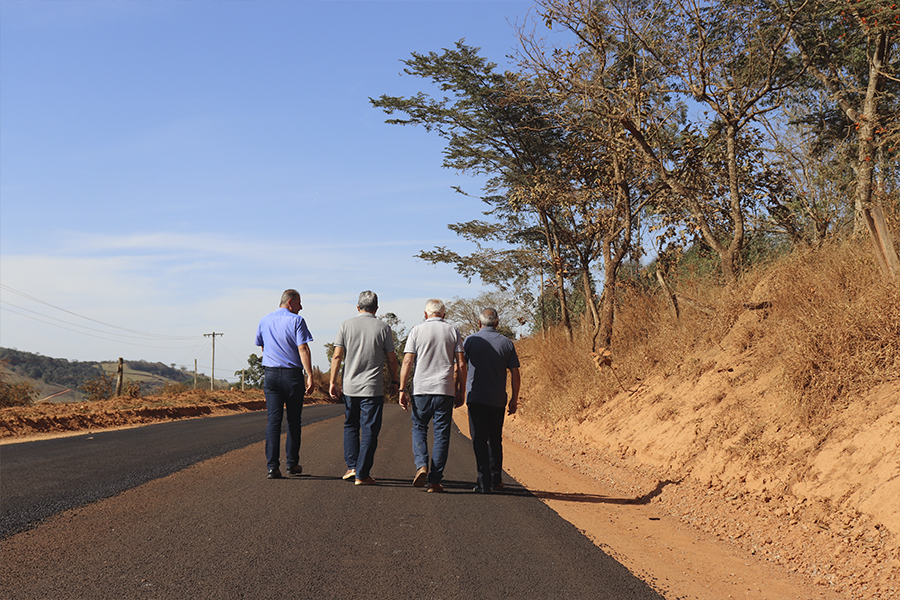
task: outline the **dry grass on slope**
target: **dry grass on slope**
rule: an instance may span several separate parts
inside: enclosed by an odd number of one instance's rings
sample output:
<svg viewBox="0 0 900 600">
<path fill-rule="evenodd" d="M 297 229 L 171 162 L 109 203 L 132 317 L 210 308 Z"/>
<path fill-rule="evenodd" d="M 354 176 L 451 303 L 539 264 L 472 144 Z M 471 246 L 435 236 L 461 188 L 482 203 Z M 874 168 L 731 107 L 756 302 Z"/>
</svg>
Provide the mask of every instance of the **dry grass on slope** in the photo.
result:
<svg viewBox="0 0 900 600">
<path fill-rule="evenodd" d="M 900 287 L 884 281 L 864 242 L 847 242 L 795 254 L 745 275 L 733 290 L 703 280 L 682 281 L 677 289 L 695 302 L 715 309 L 713 316 L 683 304 L 681 323 L 675 322 L 659 292 L 649 295 L 638 289 L 626 287 L 619 296 L 613 344 L 613 368 L 599 372 L 589 355 L 590 340 L 588 331 L 578 331 L 571 345 L 558 330 L 519 341 L 519 352 L 530 362 L 526 382 L 529 400 L 526 409 L 530 416 L 546 422 L 577 416 L 620 393 L 623 386 L 631 392 L 651 375 L 677 376 L 682 379 L 697 378 L 710 367 L 709 356 L 731 346 L 739 352 L 752 352 L 756 372 L 778 370 L 780 389 L 795 408 L 797 417 L 810 426 L 821 422 L 874 386 L 900 378 Z M 751 310 L 745 306 L 764 304 L 767 308 Z"/>
</svg>

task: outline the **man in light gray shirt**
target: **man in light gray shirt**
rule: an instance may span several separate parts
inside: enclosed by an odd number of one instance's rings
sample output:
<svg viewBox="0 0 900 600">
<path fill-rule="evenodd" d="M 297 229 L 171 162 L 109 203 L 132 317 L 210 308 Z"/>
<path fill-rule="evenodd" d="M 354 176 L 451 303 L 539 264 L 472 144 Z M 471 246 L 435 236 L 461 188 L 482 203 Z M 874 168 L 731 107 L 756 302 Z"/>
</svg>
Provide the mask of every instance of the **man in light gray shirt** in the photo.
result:
<svg viewBox="0 0 900 600">
<path fill-rule="evenodd" d="M 447 460 L 453 409 L 462 405 L 465 398 L 466 364 L 463 352 L 462 338 L 457 328 L 444 321 L 445 307 L 440 299 L 429 299 L 425 307 L 425 322 L 412 328 L 406 342 L 400 376 L 400 403 L 404 410 L 411 410 L 413 452 L 417 470 L 413 482 L 415 487 L 424 487 L 427 481 L 427 492 L 442 492 L 443 471 Z M 430 466 L 427 443 L 428 423 L 434 420 L 434 436 Z M 404 389 L 415 362 L 412 401 Z"/>
<path fill-rule="evenodd" d="M 354 479 L 356 485 L 373 485 L 378 482 L 370 475 L 382 422 L 384 399 L 383 367 L 386 361 L 391 378 L 390 394 L 396 394 L 398 382 L 398 361 L 396 357 L 392 331 L 388 325 L 375 317 L 378 306 L 377 294 L 368 290 L 360 293 L 357 307 L 359 315 L 342 323 L 335 341 L 334 353 L 331 364 L 329 393 L 333 400 L 343 400 L 345 406 L 344 445 L 345 461 L 349 470 L 343 476 L 344 480 Z M 345 365 L 341 384 L 336 381 L 343 360 Z"/>
</svg>

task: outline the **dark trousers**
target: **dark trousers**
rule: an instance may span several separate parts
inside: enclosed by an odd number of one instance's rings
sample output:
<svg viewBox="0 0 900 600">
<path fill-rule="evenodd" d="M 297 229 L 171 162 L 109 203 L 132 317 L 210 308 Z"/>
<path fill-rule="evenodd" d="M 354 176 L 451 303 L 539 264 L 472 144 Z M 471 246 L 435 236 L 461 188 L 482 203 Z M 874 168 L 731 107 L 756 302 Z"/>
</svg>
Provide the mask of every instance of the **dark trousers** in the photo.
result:
<svg viewBox="0 0 900 600">
<path fill-rule="evenodd" d="M 354 397 L 344 396 L 345 411 L 344 434 L 344 443 L 345 461 L 349 469 L 355 469 L 357 479 L 367 479 L 370 475 L 370 471 L 374 463 L 374 457 L 377 446 L 378 436 L 381 430 L 384 401 L 384 396 L 368 397 Z"/>
<path fill-rule="evenodd" d="M 468 405 L 470 433 L 476 460 L 477 472 L 477 486 L 488 491 L 502 482 L 502 431 L 505 415 L 505 407 L 500 407 L 473 403 Z"/>
<path fill-rule="evenodd" d="M 280 467 L 280 436 L 285 409 L 287 413 L 287 434 L 285 444 L 285 457 L 288 468 L 299 464 L 299 452 L 301 437 L 301 420 L 305 389 L 305 384 L 302 369 L 265 367 L 264 390 L 267 410 L 266 451 L 267 466 L 270 471 Z"/>
</svg>

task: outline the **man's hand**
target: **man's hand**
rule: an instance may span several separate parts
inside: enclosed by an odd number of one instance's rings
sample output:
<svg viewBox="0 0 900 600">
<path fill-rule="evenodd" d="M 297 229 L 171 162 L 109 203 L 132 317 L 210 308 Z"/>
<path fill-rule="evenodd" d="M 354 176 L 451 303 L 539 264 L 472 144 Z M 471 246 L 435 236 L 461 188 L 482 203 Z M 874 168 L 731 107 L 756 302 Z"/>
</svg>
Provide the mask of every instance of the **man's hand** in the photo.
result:
<svg viewBox="0 0 900 600">
<path fill-rule="evenodd" d="M 332 399 L 336 401 L 341 400 L 342 392 L 340 385 L 336 382 L 332 382 L 329 386 L 329 394 Z"/>
<path fill-rule="evenodd" d="M 454 405 L 454 408 L 459 408 L 464 404 L 465 398 L 465 393 L 464 389 L 459 389 L 456 393 Z"/>
<path fill-rule="evenodd" d="M 508 414 L 511 415 L 515 414 L 517 409 L 517 398 L 513 398 L 509 401 L 508 406 Z"/>
<path fill-rule="evenodd" d="M 395 381 L 390 384 L 389 389 L 389 395 L 392 396 L 397 395 L 399 390 L 399 383 Z"/>
<path fill-rule="evenodd" d="M 308 373 L 306 378 L 307 380 L 307 384 L 305 392 L 305 396 L 309 396 L 315 391 L 316 387 L 312 377 L 311 373 Z"/>
<path fill-rule="evenodd" d="M 409 412 L 409 407 L 410 401 L 408 393 L 404 391 L 400 391 L 399 399 L 399 403 L 403 410 Z"/>
</svg>

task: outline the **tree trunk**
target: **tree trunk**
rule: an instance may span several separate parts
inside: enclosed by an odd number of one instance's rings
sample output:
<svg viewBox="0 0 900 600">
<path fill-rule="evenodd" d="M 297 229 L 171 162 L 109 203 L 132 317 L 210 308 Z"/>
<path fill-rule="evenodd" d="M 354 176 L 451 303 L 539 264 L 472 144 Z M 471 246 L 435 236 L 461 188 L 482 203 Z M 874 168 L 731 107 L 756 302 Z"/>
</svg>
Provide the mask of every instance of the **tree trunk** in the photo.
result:
<svg viewBox="0 0 900 600">
<path fill-rule="evenodd" d="M 886 224 L 879 198 L 874 194 L 876 154 L 875 135 L 879 121 L 878 98 L 884 75 L 882 71 L 883 61 L 888 51 L 889 41 L 885 32 L 879 36 L 875 52 L 871 60 L 869 78 L 862 114 L 858 122 L 858 136 L 859 142 L 855 207 L 857 219 L 865 225 L 873 244 L 873 250 L 885 277 L 895 280 L 900 279 L 900 260 L 894 247 L 891 234 Z"/>
<path fill-rule="evenodd" d="M 546 213 L 543 209 L 539 209 L 539 213 L 544 232 L 549 254 L 552 262 L 557 288 L 557 296 L 560 308 L 560 319 L 568 341 L 573 342 L 573 335 L 567 302 L 565 287 L 564 265 L 558 249 L 559 244 L 549 219 Z"/>
</svg>

